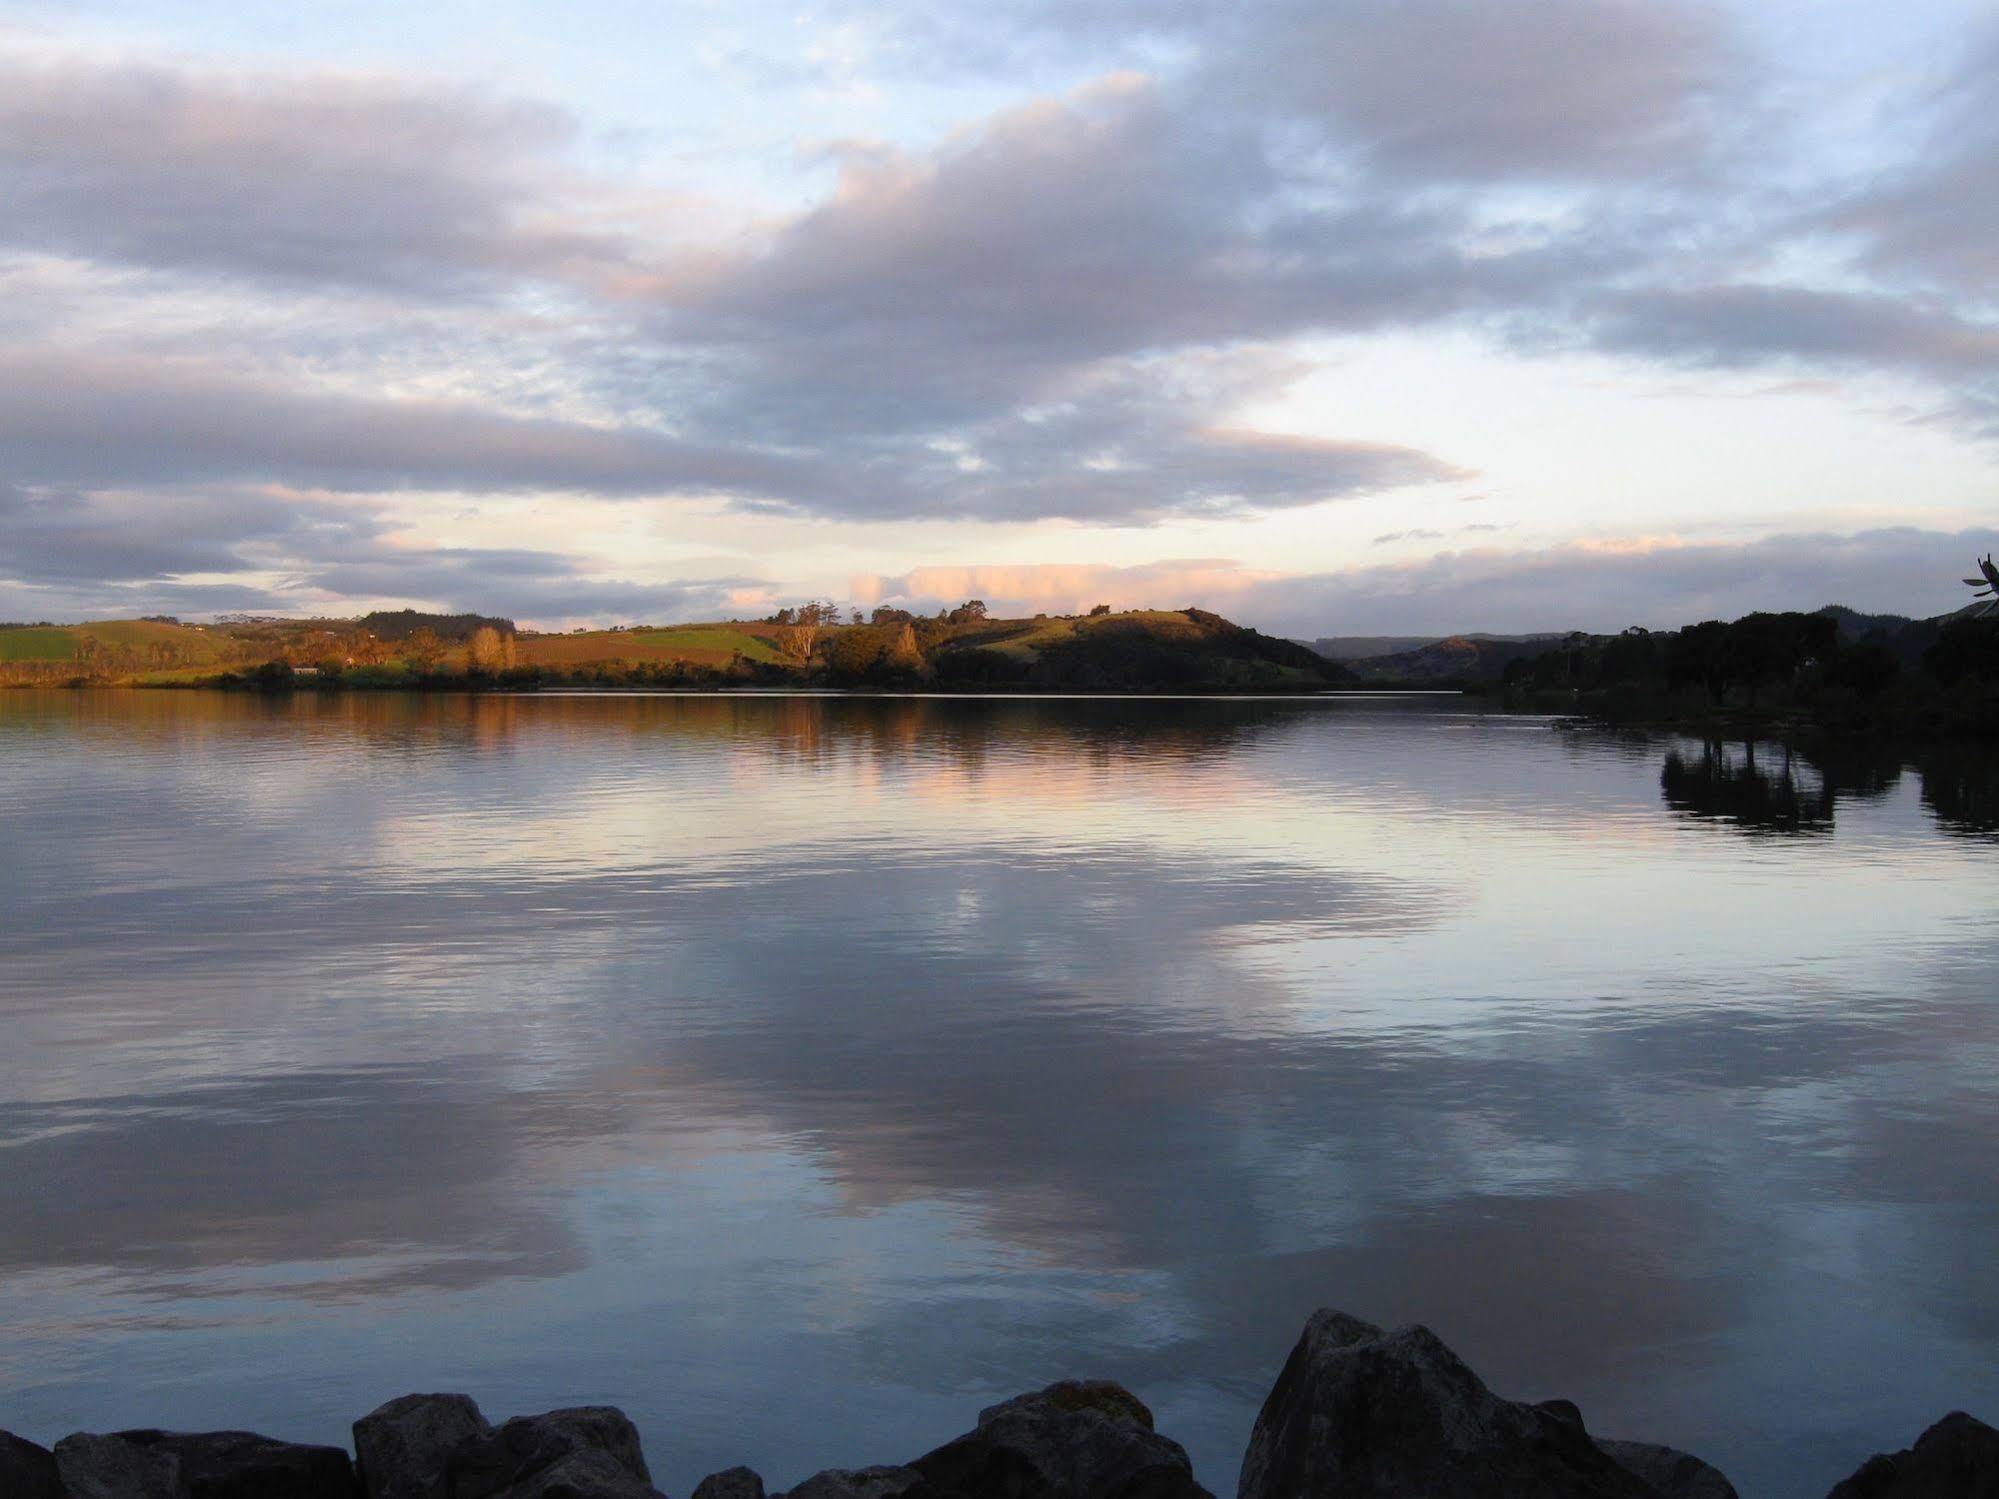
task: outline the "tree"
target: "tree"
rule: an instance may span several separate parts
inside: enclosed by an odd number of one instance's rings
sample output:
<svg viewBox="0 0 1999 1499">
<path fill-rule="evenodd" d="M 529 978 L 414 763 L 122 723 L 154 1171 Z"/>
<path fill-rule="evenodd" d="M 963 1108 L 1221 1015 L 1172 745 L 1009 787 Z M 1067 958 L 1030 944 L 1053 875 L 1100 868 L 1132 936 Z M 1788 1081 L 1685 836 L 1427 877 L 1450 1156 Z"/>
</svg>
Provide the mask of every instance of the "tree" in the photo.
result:
<svg viewBox="0 0 1999 1499">
<path fill-rule="evenodd" d="M 1667 652 L 1666 671 L 1668 686 L 1674 688 L 1695 684 L 1701 685 L 1710 704 L 1718 702 L 1725 693 L 1732 676 L 1728 639 L 1730 626 L 1718 620 L 1710 620 L 1686 627 L 1677 632 Z"/>
<path fill-rule="evenodd" d="M 818 633 L 817 625 L 792 624 L 781 627 L 774 633 L 774 643 L 780 652 L 789 657 L 802 666 L 809 664 Z"/>
<path fill-rule="evenodd" d="M 971 623 L 981 621 L 988 617 L 986 604 L 981 600 L 973 599 L 965 602 L 948 613 L 947 621 L 954 624 Z"/>
<path fill-rule="evenodd" d="M 1729 625 L 1726 646 L 1731 674 L 1749 688 L 1752 707 L 1759 689 L 1766 685 L 1792 682 L 1807 664 L 1830 657 L 1837 645 L 1837 623 L 1828 616 L 1817 614 L 1755 612 Z"/>
<path fill-rule="evenodd" d="M 472 634 L 468 649 L 468 663 L 471 670 L 494 674 L 513 667 L 516 661 L 515 638 L 510 634 L 504 635 L 489 626 L 482 626 Z"/>
<path fill-rule="evenodd" d="M 1106 616 L 1112 612 L 1111 607 L 1108 603 L 1099 603 L 1091 608 L 1088 612 L 1090 617 Z"/>
<path fill-rule="evenodd" d="M 877 625 L 887 624 L 912 623 L 916 617 L 907 610 L 884 605 L 875 608 L 871 613 L 870 622 Z"/>
<path fill-rule="evenodd" d="M 427 627 L 421 627 L 414 631 L 402 644 L 404 660 L 421 675 L 428 675 L 436 670 L 444 657 L 447 647 L 434 631 Z"/>
</svg>

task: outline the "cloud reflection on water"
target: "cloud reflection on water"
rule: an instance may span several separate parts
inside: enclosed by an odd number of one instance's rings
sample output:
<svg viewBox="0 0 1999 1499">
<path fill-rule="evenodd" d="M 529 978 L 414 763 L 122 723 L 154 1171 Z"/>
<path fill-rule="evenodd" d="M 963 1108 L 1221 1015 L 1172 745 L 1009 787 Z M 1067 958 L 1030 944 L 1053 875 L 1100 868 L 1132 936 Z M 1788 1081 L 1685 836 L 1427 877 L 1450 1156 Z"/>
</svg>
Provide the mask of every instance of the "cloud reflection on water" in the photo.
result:
<svg viewBox="0 0 1999 1499">
<path fill-rule="evenodd" d="M 235 1392 L 228 1419 L 321 1435 L 351 1385 L 434 1372 L 530 1401 L 615 1398 L 637 1413 L 671 1483 L 748 1456 L 769 1470 L 898 1456 L 950 1431 L 978 1398 L 1087 1366 L 1140 1384 L 1219 1485 L 1286 1343 L 1312 1304 L 1435 1324 L 1505 1390 L 1576 1395 L 1597 1424 L 1703 1444 L 1766 1492 L 1802 1492 L 1947 1405 L 1999 1394 L 1966 1372 L 1999 1307 L 1987 1256 L 1999 1187 L 1973 1147 L 1998 1119 L 1999 1032 L 1983 990 L 1998 914 L 1978 843 L 1940 839 L 1929 807 L 1975 827 L 1979 773 L 1895 765 L 1791 767 L 1782 806 L 1728 753 L 1672 771 L 1666 748 L 1439 713 L 1312 704 L 943 703 L 720 699 L 253 699 L 129 694 L 0 700 L 0 831 L 28 856 L 0 866 L 0 1017 L 19 1040 L 0 1089 L 0 1196 L 35 1207 L 0 1224 L 0 1312 L 54 1275 L 96 1342 L 36 1323 L 58 1375 L 9 1376 L 15 1405 L 56 1425 L 164 1391 L 147 1361 L 179 1349 L 184 1398 Z M 236 1372 L 261 1357 L 314 1373 L 246 1393 Z M 1886 1395 L 1861 1376 L 1884 1356 L 1912 1371 Z M 206 1320 L 200 1334 L 131 1323 L 172 1313 Z M 1732 836 L 1772 825 L 1817 834 L 1790 842 Z"/>
</svg>

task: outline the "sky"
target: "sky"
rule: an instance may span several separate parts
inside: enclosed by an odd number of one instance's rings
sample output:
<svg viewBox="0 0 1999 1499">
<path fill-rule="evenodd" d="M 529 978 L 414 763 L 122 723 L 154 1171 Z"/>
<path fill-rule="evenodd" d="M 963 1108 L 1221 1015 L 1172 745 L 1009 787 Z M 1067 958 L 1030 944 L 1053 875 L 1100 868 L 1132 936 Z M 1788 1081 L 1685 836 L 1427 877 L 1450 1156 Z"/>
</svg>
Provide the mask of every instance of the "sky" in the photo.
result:
<svg viewBox="0 0 1999 1499">
<path fill-rule="evenodd" d="M 1290 636 L 1653 626 L 1832 602 L 1926 616 L 1960 606 L 1972 559 L 1999 545 L 1999 3 L 1813 0 L 914 0 L 810 3 L 469 0 L 293 6 L 128 0 L 0 0 L 0 619 L 474 608 L 545 628 L 759 615 L 805 597 L 930 609 L 976 595 L 1000 613 L 1197 605 Z"/>
</svg>

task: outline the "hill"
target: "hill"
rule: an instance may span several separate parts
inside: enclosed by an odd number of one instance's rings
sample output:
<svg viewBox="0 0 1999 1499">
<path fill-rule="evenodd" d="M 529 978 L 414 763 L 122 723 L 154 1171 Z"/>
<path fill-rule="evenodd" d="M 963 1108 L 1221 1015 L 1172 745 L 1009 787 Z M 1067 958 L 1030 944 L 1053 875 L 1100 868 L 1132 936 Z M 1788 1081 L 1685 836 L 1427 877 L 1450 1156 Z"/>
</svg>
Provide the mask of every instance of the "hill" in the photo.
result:
<svg viewBox="0 0 1999 1499">
<path fill-rule="evenodd" d="M 1508 635 L 1477 632 L 1467 632 L 1446 636 L 1427 635 L 1322 637 L 1306 643 L 1319 654 L 1333 660 L 1350 663 L 1415 652 L 1448 641 L 1468 641 L 1478 645 L 1529 642 L 1549 642 L 1561 639 L 1563 632 L 1547 632 Z"/>
<path fill-rule="evenodd" d="M 1434 640 L 1409 649 L 1346 660 L 1344 665 L 1364 682 L 1387 684 L 1472 685 L 1498 681 L 1512 662 L 1541 655 L 1565 637 L 1558 635 L 1509 637 L 1488 635 L 1460 635 Z"/>
<path fill-rule="evenodd" d="M 163 619 L 131 619 L 60 625 L 0 625 L 0 685 L 55 683 L 77 677 L 112 678 L 195 669 L 212 669 L 246 659 L 254 653 L 220 626 L 189 626 Z"/>
<path fill-rule="evenodd" d="M 1317 690 L 1353 681 L 1344 668 L 1289 640 L 1264 635 L 1209 612 L 1191 608 L 1180 611 L 1138 611 L 1017 621 L 988 621 L 941 640 L 924 653 L 940 685 L 1102 691 L 1167 690 Z"/>
<path fill-rule="evenodd" d="M 170 685 L 207 682 L 372 687 L 425 685 L 582 686 L 731 686 L 924 687 L 945 690 L 1105 691 L 1316 691 L 1353 682 L 1344 668 L 1291 641 L 1270 637 L 1198 609 L 1004 620 L 965 609 L 926 619 L 882 609 L 871 623 L 801 624 L 789 619 L 708 622 L 552 633 L 514 632 L 500 616 L 380 614 L 357 620 L 240 618 L 203 626 L 163 621 L 115 621 L 63 626 L 0 626 L 0 684 L 55 685 L 64 683 Z"/>
</svg>

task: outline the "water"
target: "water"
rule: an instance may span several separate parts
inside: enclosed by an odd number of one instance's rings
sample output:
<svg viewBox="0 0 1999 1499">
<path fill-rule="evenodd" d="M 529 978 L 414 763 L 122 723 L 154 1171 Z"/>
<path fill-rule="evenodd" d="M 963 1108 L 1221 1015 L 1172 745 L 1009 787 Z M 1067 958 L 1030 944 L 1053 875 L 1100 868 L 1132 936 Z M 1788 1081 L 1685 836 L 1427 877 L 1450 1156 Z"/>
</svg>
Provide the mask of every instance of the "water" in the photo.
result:
<svg viewBox="0 0 1999 1499">
<path fill-rule="evenodd" d="M 1598 1433 L 1674 1441 L 1722 1463 L 1747 1496 L 1809 1496 L 1955 1406 L 1999 1417 L 1999 766 L 1975 755 L 1799 757 L 1465 714 L 1455 702 L 956 701 L 613 697 L 495 699 L 0 693 L 0 1424 L 46 1442 L 74 1428 L 241 1425 L 321 1441 L 392 1393 L 464 1388 L 495 1415 L 606 1400 L 632 1413 L 667 1492 L 742 1460 L 783 1486 L 819 1467 L 905 1459 L 967 1427 L 978 1405 L 1069 1373 L 1115 1377 L 1138 1389 L 1225 1499 L 1256 1407 L 1313 1306 L 1432 1325 L 1504 1394 L 1574 1397 Z"/>
</svg>

